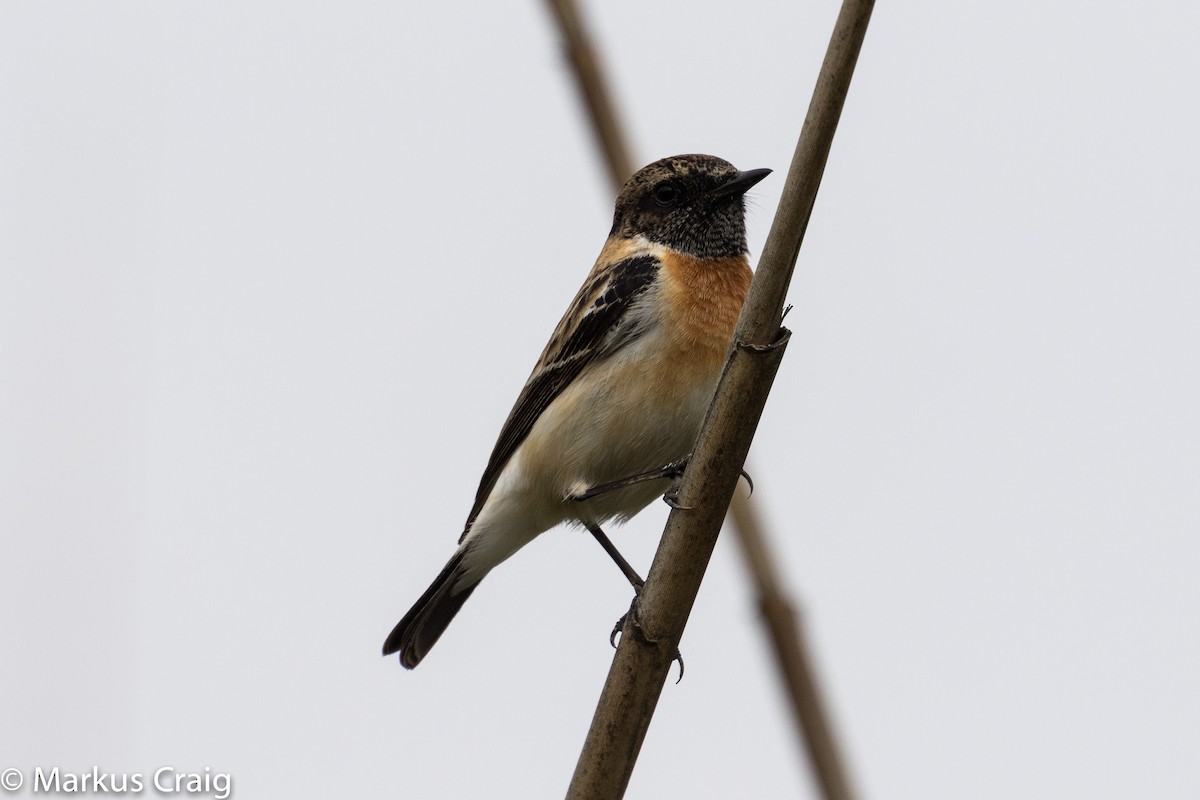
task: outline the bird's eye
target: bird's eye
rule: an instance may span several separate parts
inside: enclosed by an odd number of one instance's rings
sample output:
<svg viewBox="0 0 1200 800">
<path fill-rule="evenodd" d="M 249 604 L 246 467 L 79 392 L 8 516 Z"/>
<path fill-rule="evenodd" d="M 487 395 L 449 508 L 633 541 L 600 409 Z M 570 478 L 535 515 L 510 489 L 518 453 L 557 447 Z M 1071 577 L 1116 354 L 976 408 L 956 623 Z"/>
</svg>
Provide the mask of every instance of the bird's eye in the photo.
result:
<svg viewBox="0 0 1200 800">
<path fill-rule="evenodd" d="M 665 207 L 675 204 L 679 198 L 680 193 L 676 186 L 670 183 L 664 183 L 655 188 L 654 193 L 654 198 L 658 205 Z"/>
</svg>

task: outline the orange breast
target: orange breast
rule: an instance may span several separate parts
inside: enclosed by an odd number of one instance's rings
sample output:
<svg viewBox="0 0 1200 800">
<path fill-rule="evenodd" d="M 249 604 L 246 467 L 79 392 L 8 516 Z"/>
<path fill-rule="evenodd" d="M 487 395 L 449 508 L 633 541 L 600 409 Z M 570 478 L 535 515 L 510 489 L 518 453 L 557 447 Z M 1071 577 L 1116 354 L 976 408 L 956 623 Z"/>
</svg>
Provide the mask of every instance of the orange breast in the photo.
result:
<svg viewBox="0 0 1200 800">
<path fill-rule="evenodd" d="M 664 274 L 660 286 L 667 329 L 672 332 L 673 346 L 682 363 L 690 363 L 701 369 L 718 370 L 722 364 L 752 277 L 746 256 L 717 259 L 703 259 L 666 252 L 662 258 Z"/>
</svg>

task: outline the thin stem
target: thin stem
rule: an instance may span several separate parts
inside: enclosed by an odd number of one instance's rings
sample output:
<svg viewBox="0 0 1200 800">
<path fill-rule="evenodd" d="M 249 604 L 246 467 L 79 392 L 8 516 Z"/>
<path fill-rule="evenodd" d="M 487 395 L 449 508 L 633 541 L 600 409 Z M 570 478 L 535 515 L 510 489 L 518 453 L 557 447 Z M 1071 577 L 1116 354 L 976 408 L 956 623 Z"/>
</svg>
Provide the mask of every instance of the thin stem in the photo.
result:
<svg viewBox="0 0 1200 800">
<path fill-rule="evenodd" d="M 705 571 L 789 335 L 780 325 L 785 297 L 873 5 L 873 0 L 845 0 L 833 33 L 766 246 L 738 324 L 725 369 L 679 491 L 680 507 L 672 511 L 639 601 L 639 635 L 633 636 L 628 620 L 567 794 L 568 800 L 614 800 L 623 796 Z"/>
<path fill-rule="evenodd" d="M 782 581 L 775 567 L 776 559 L 771 555 L 768 538 L 763 534 L 754 515 L 749 513 L 750 505 L 736 493 L 730 507 L 744 557 L 758 592 L 757 605 L 772 642 L 781 679 L 786 687 L 798 733 L 805 744 L 814 772 L 826 798 L 830 800 L 851 800 L 854 795 L 820 690 L 801 624 L 802 620 L 784 589 Z"/>
<path fill-rule="evenodd" d="M 619 189 L 633 171 L 628 145 L 605 81 L 599 59 L 587 33 L 580 14 L 573 0 L 548 0 L 561 32 L 566 53 L 571 63 L 579 91 L 585 101 L 592 127 L 604 155 L 614 189 Z"/>
</svg>

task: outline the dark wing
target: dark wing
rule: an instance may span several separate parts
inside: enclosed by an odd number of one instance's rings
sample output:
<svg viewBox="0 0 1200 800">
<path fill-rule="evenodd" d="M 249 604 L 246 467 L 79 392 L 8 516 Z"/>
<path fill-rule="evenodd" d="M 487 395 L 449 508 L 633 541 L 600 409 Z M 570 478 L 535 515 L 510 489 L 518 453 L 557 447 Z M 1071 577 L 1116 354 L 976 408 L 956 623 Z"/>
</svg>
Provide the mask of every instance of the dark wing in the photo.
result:
<svg viewBox="0 0 1200 800">
<path fill-rule="evenodd" d="M 628 313 L 636 300 L 651 288 L 659 269 L 659 261 L 655 256 L 641 255 L 623 260 L 606 269 L 595 269 L 578 293 L 525 385 L 501 431 L 483 475 L 460 542 L 477 516 L 505 465 L 526 437 L 539 417 L 554 400 L 588 364 L 611 355 L 645 332 Z"/>
</svg>

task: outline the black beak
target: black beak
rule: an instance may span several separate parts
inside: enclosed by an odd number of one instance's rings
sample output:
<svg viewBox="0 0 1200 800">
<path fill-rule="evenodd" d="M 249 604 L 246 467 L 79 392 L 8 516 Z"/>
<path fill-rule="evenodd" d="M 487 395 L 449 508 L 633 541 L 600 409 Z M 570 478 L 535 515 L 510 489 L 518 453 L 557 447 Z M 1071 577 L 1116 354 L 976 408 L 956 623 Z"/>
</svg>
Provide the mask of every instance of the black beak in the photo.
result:
<svg viewBox="0 0 1200 800">
<path fill-rule="evenodd" d="M 771 173 L 770 169 L 764 168 L 737 172 L 724 183 L 709 193 L 710 196 L 719 197 L 743 194 Z"/>
</svg>

